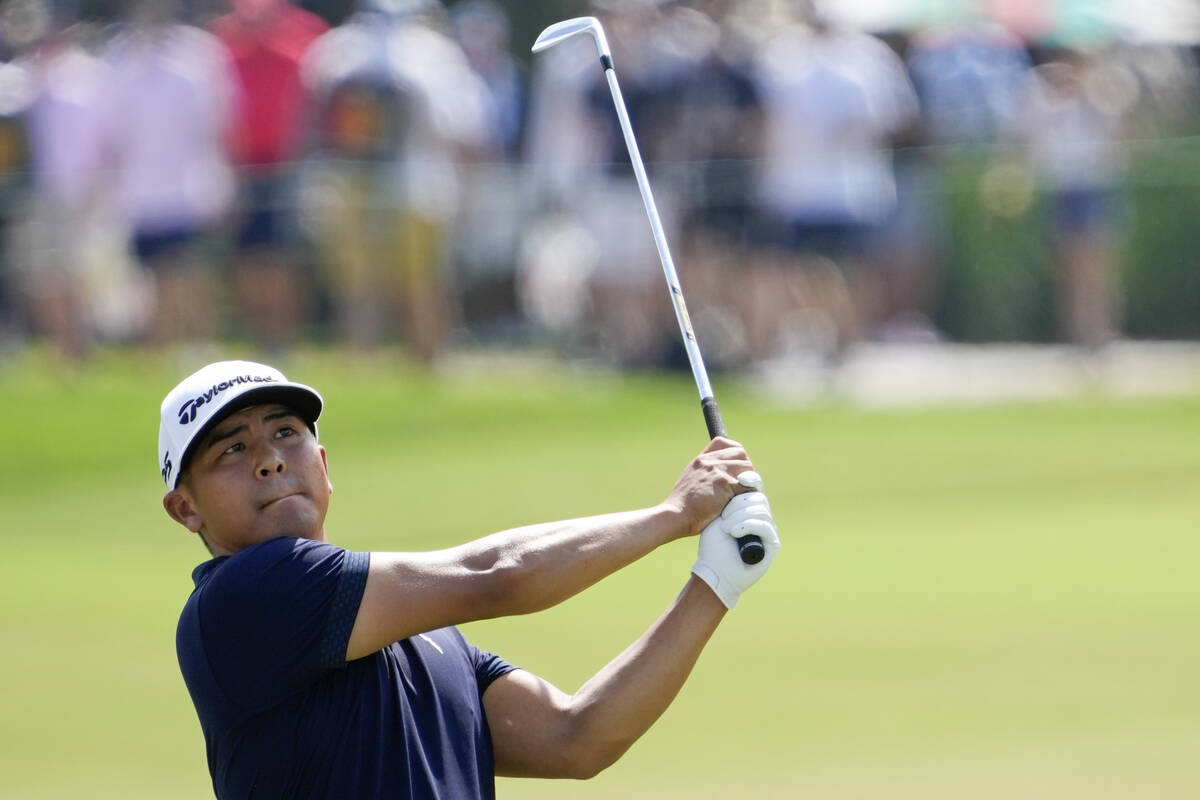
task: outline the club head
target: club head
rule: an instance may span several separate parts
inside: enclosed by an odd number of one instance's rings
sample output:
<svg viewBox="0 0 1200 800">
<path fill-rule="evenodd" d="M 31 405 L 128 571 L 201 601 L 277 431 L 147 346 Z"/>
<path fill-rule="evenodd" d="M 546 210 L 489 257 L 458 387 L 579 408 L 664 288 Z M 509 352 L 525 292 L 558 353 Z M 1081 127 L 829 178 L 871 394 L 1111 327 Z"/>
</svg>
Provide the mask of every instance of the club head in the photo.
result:
<svg viewBox="0 0 1200 800">
<path fill-rule="evenodd" d="M 546 28 L 537 38 L 532 47 L 533 53 L 538 53 L 551 47 L 568 38 L 585 33 L 593 38 L 601 57 L 612 56 L 602 26 L 598 19 L 589 16 L 570 19 L 556 23 Z"/>
</svg>

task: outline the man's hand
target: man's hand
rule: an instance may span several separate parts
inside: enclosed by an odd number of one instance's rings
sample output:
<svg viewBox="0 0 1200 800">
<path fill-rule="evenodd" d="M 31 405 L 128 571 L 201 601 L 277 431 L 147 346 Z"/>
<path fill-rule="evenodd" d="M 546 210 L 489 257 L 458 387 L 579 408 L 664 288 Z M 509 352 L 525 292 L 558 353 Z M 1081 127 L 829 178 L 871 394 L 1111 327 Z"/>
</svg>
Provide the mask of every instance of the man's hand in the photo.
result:
<svg viewBox="0 0 1200 800">
<path fill-rule="evenodd" d="M 751 491 L 754 483 L 739 482 L 739 476 L 753 471 L 753 466 L 744 448 L 737 442 L 718 436 L 687 467 L 666 500 L 666 505 L 678 511 L 685 521 L 681 536 L 696 535 L 708 523 L 719 515 L 736 493 Z"/>
<path fill-rule="evenodd" d="M 765 574 L 781 546 L 775 523 L 772 517 L 766 495 L 757 490 L 735 496 L 726 506 L 719 517 L 713 520 L 700 534 L 698 557 L 691 571 L 709 586 L 727 608 L 732 609 L 742 593 Z M 736 539 L 747 534 L 757 534 L 762 540 L 766 554 L 759 564 L 747 565 L 741 560 Z M 761 479 L 743 481 L 761 486 Z"/>
</svg>

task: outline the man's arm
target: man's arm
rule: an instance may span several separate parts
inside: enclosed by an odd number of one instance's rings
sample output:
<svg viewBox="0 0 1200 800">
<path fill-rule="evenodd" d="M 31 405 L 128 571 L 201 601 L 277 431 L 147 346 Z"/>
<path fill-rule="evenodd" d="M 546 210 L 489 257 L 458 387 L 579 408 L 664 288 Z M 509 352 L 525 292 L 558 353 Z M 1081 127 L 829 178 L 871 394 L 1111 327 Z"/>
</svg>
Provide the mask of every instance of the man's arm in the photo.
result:
<svg viewBox="0 0 1200 800">
<path fill-rule="evenodd" d="M 686 681 L 699 655 L 728 609 L 700 578 L 692 577 L 674 603 L 639 639 L 593 677 L 575 695 L 568 695 L 531 673 L 518 669 L 496 680 L 484 693 L 483 704 L 492 735 L 497 775 L 556 778 L 590 778 L 616 761 L 663 713 Z"/>
<path fill-rule="evenodd" d="M 570 697 L 534 675 L 517 671 L 495 681 L 484 693 L 484 707 L 491 730 L 498 774 L 537 777 L 591 777 L 614 762 L 657 720 L 675 697 L 728 608 L 735 607 L 741 594 L 765 574 L 779 552 L 780 541 L 765 493 L 751 492 L 734 497 L 700 535 L 700 549 L 683 592 L 651 628 Z M 757 564 L 744 564 L 738 550 L 738 537 L 750 534 L 763 537 L 764 558 Z M 746 485 L 762 488 L 762 478 L 755 473 L 740 476 Z"/>
<path fill-rule="evenodd" d="M 348 661 L 365 656 L 397 640 L 429 630 L 480 619 L 528 613 L 550 608 L 673 539 L 695 534 L 720 513 L 734 495 L 747 490 L 736 478 L 753 467 L 741 445 L 718 437 L 689 464 L 664 502 L 646 509 L 526 527 L 500 533 L 454 548 L 428 553 L 372 553 L 368 577 L 347 650 Z"/>
<path fill-rule="evenodd" d="M 518 671 L 498 679 L 484 692 L 483 703 L 492 734 L 498 773 L 517 776 L 589 778 L 616 761 L 659 717 L 675 697 L 726 610 L 769 569 L 781 546 L 766 496 L 758 491 L 736 495 L 701 534 L 692 578 L 667 612 L 643 636 L 570 697 L 534 675 Z M 742 562 L 736 539 L 746 534 L 760 535 L 765 551 L 762 561 L 751 566 Z M 742 473 L 741 482 L 761 490 L 761 478 L 755 473 Z"/>
</svg>

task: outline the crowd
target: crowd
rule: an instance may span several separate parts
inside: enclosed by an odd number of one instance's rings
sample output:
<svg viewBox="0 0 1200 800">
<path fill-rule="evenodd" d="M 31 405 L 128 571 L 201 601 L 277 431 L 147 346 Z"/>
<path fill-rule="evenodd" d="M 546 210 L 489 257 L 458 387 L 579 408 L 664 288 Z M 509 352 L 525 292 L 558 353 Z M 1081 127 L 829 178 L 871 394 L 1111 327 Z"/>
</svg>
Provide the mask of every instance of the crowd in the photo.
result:
<svg viewBox="0 0 1200 800">
<path fill-rule="evenodd" d="M 545 341 L 627 366 L 667 365 L 680 354 L 653 244 L 591 41 L 569 41 L 529 61 L 502 7 L 488 0 L 364 0 L 337 26 L 287 0 L 234 0 L 203 16 L 170 0 L 129 0 L 118 22 L 87 22 L 62 0 L 6 0 L 0 7 L 0 336 L 9 347 L 44 338 L 70 359 L 84 357 L 97 341 L 139 342 L 158 347 L 239 337 L 274 352 L 313 338 L 365 348 L 402 340 L 416 359 L 429 363 L 458 339 Z M 594 0 L 604 26 L 700 337 L 715 364 L 743 362 L 800 348 L 833 357 L 857 341 L 939 337 L 936 312 L 947 223 L 938 161 L 965 148 L 983 154 L 978 201 L 998 214 L 1022 214 L 1036 194 L 1048 203 L 1061 339 L 1094 348 L 1121 334 L 1121 303 L 1115 273 L 1128 145 L 1193 114 L 1200 94 L 1187 49 L 1114 42 L 1084 50 L 1038 45 L 985 18 L 877 37 L 839 24 L 809 2 Z"/>
</svg>

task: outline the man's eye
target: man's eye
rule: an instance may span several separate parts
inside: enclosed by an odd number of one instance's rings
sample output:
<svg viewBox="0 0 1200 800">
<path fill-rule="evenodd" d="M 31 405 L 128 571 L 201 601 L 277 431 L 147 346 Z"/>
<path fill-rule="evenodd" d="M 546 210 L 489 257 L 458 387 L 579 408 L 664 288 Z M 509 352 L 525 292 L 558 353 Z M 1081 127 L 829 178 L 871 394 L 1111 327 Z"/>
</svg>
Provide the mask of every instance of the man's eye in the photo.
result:
<svg viewBox="0 0 1200 800">
<path fill-rule="evenodd" d="M 276 437 L 279 438 L 295 435 L 295 429 L 289 426 L 285 426 L 276 432 Z"/>
<path fill-rule="evenodd" d="M 230 446 L 224 451 L 222 455 L 225 455 L 234 453 L 239 452 L 244 449 L 244 445 L 240 442 L 234 444 Z"/>
</svg>

